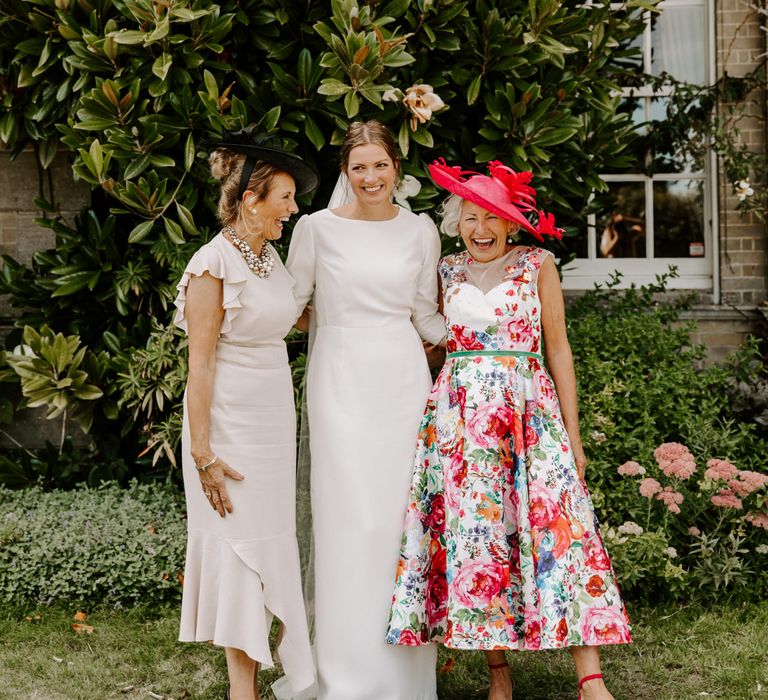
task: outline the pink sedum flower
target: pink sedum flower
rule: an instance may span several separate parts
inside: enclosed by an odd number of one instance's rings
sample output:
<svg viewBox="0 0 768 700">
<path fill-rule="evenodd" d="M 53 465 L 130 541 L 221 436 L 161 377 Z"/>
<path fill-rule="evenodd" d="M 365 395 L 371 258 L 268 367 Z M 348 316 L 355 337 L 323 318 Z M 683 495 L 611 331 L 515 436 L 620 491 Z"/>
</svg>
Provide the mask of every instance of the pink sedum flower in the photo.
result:
<svg viewBox="0 0 768 700">
<path fill-rule="evenodd" d="M 656 480 L 652 478 L 644 478 L 639 485 L 639 491 L 641 496 L 649 499 L 663 490 L 661 484 Z"/>
<path fill-rule="evenodd" d="M 656 494 L 655 498 L 663 502 L 669 511 L 675 514 L 679 514 L 681 511 L 679 505 L 684 501 L 684 496 L 670 486 L 667 486 L 660 492 Z"/>
<path fill-rule="evenodd" d="M 768 530 L 768 514 L 763 512 L 754 512 L 746 515 L 745 520 L 754 526 L 757 527 Z"/>
<path fill-rule="evenodd" d="M 694 458 L 686 446 L 675 442 L 664 443 L 655 449 L 653 454 L 663 473 L 669 477 L 673 477 L 685 480 L 689 478 L 696 470 L 696 466 Z"/>
<path fill-rule="evenodd" d="M 768 484 L 768 475 L 752 471 L 743 470 L 738 472 L 738 476 L 742 486 L 742 490 L 746 490 L 745 496 L 759 490 Z"/>
<path fill-rule="evenodd" d="M 645 469 L 638 463 L 634 461 L 628 461 L 618 467 L 618 473 L 623 476 L 641 476 L 645 474 Z"/>
<path fill-rule="evenodd" d="M 704 476 L 709 479 L 726 481 L 734 478 L 738 475 L 739 471 L 735 466 L 726 460 L 714 459 L 710 459 L 707 464 L 708 469 L 705 471 Z"/>
<path fill-rule="evenodd" d="M 692 536 L 697 537 L 701 535 L 701 531 L 698 527 L 694 526 L 692 526 L 688 528 L 688 533 Z"/>
<path fill-rule="evenodd" d="M 742 509 L 742 501 L 730 490 L 725 488 L 721 488 L 718 493 L 712 496 L 710 502 L 717 507 L 728 508 L 738 510 Z"/>
</svg>

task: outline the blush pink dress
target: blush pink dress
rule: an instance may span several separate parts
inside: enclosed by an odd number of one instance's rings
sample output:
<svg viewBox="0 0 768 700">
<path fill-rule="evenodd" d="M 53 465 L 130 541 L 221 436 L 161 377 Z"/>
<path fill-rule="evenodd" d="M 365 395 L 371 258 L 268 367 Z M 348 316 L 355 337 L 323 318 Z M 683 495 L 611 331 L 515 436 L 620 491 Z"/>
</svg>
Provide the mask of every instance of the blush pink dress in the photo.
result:
<svg viewBox="0 0 768 700">
<path fill-rule="evenodd" d="M 194 254 L 178 286 L 176 324 L 186 330 L 185 306 L 188 280 L 205 272 L 223 281 L 223 317 L 216 349 L 216 365 L 210 416 L 210 439 L 213 452 L 246 477 L 244 481 L 226 481 L 234 511 L 222 519 L 205 499 L 191 455 L 189 425 L 185 410 L 182 445 L 184 479 L 188 517 L 188 538 L 180 632 L 180 641 L 211 641 L 217 645 L 240 649 L 267 668 L 273 665 L 268 639 L 273 616 L 284 622 L 284 632 L 277 651 L 292 690 L 299 691 L 313 685 L 315 677 L 304 606 L 295 529 L 295 471 L 296 427 L 292 382 L 284 338 L 298 316 L 293 294 L 293 282 L 273 248 L 274 269 L 266 279 L 253 274 L 232 244 L 221 233 Z"/>
</svg>

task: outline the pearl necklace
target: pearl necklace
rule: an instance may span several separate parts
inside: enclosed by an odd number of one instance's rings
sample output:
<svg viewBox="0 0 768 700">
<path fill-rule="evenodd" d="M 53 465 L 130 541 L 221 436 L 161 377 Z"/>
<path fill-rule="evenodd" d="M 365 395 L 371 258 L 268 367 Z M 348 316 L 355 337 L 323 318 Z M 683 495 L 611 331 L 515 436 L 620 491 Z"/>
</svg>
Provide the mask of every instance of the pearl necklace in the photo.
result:
<svg viewBox="0 0 768 700">
<path fill-rule="evenodd" d="M 257 256 L 249 244 L 238 236 L 233 227 L 229 226 L 224 226 L 220 232 L 229 234 L 235 247 L 237 248 L 251 271 L 258 276 L 262 278 L 268 277 L 272 271 L 274 266 L 274 261 L 266 240 L 265 239 L 260 252 Z"/>
</svg>

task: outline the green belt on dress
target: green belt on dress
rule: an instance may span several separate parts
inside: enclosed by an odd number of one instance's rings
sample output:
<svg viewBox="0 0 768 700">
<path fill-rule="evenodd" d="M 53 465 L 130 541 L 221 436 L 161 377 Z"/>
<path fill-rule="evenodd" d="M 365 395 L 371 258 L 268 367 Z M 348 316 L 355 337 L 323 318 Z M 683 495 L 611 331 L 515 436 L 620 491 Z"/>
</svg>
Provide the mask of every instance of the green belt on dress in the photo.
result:
<svg viewBox="0 0 768 700">
<path fill-rule="evenodd" d="M 474 351 L 461 351 L 451 352 L 447 354 L 447 358 L 479 356 L 508 356 L 531 357 L 543 362 L 544 358 L 541 354 L 532 352 L 513 350 L 496 350 Z"/>
</svg>

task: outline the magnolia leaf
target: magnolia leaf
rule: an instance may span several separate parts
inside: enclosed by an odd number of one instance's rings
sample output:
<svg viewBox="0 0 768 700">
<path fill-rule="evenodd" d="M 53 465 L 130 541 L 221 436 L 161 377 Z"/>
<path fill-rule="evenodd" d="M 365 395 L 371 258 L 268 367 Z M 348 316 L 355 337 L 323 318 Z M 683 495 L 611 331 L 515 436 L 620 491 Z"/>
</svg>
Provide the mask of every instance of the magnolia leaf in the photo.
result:
<svg viewBox="0 0 768 700">
<path fill-rule="evenodd" d="M 137 243 L 143 240 L 150 232 L 154 224 L 154 220 L 148 220 L 137 225 L 130 233 L 128 239 L 128 243 Z"/>
<path fill-rule="evenodd" d="M 93 164 L 94 175 L 100 178 L 103 168 L 104 160 L 101 145 L 98 139 L 94 139 L 91 144 L 89 150 L 89 155 Z"/>
<path fill-rule="evenodd" d="M 398 134 L 398 141 L 401 153 L 403 157 L 407 157 L 409 150 L 409 143 L 410 135 L 409 131 L 408 122 L 404 121 L 402 124 Z"/>
<path fill-rule="evenodd" d="M 473 79 L 467 91 L 467 103 L 472 106 L 476 101 L 480 93 L 482 82 L 482 73 Z"/>
<path fill-rule="evenodd" d="M 177 201 L 175 202 L 179 221 L 184 231 L 190 235 L 194 235 L 197 232 L 192 214 L 187 208 Z"/>
<path fill-rule="evenodd" d="M 113 119 L 108 119 L 100 117 L 90 117 L 74 124 L 74 128 L 77 129 L 87 131 L 103 131 L 111 127 L 113 127 L 118 123 Z"/>
<path fill-rule="evenodd" d="M 144 32 L 133 30 L 119 30 L 121 31 L 112 32 L 107 35 L 118 44 L 133 45 L 144 43 L 145 39 L 147 38 L 147 34 Z"/>
<path fill-rule="evenodd" d="M 264 114 L 260 122 L 268 132 L 276 127 L 280 118 L 281 110 L 281 106 L 277 105 Z"/>
<path fill-rule="evenodd" d="M 168 14 L 166 14 L 162 21 L 157 25 L 155 30 L 147 37 L 147 42 L 154 42 L 162 40 L 168 35 L 170 27 L 170 18 Z"/>
<path fill-rule="evenodd" d="M 318 151 L 325 145 L 326 140 L 321 130 L 309 114 L 305 115 L 305 133 Z"/>
<path fill-rule="evenodd" d="M 352 118 L 358 114 L 360 107 L 359 98 L 355 92 L 348 92 L 344 99 L 344 106 L 348 117 Z"/>
<path fill-rule="evenodd" d="M 165 80 L 173 62 L 171 55 L 167 53 L 163 53 L 153 62 L 152 69 L 153 74 L 163 81 Z"/>
<path fill-rule="evenodd" d="M 43 140 L 38 143 L 38 157 L 40 164 L 43 169 L 47 170 L 53 161 L 57 153 L 59 140 L 55 137 L 49 139 Z"/>
<path fill-rule="evenodd" d="M 189 132 L 185 145 L 184 160 L 184 166 L 186 171 L 189 171 L 193 167 L 195 156 L 195 144 L 192 131 Z"/>
<path fill-rule="evenodd" d="M 318 88 L 318 93 L 323 95 L 338 96 L 345 94 L 352 90 L 351 86 L 345 84 L 335 79 L 324 79 Z"/>
<path fill-rule="evenodd" d="M 171 242 L 177 245 L 182 245 L 185 241 L 181 226 L 176 222 L 169 218 L 163 217 L 166 232 Z"/>
<path fill-rule="evenodd" d="M 434 141 L 432 136 L 430 132 L 424 127 L 420 126 L 416 131 L 412 133 L 413 140 L 423 146 L 430 148 L 434 148 Z"/>
<path fill-rule="evenodd" d="M 206 69 L 203 75 L 207 93 L 210 98 L 215 101 L 218 101 L 219 96 L 219 92 L 218 85 L 215 78 L 211 72 Z"/>
</svg>

